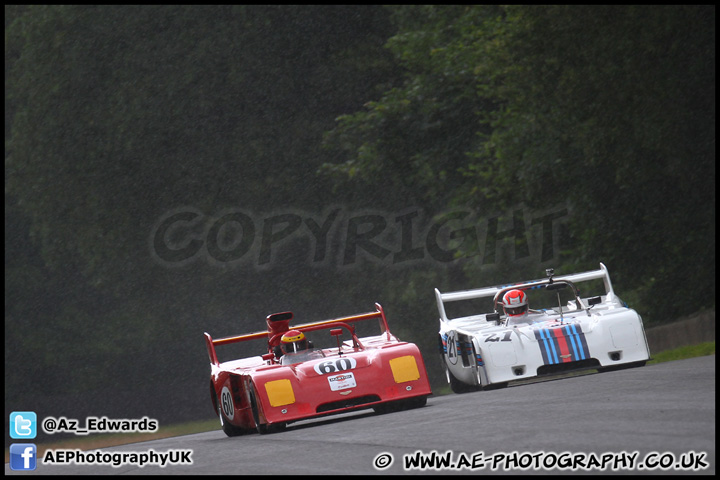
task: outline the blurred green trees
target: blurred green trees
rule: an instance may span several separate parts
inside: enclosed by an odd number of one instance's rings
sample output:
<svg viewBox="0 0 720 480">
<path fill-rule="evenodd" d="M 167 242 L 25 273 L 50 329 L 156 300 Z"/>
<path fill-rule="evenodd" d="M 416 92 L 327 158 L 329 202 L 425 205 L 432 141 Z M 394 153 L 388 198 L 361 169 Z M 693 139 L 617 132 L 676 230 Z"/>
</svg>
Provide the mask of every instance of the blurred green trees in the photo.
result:
<svg viewBox="0 0 720 480">
<path fill-rule="evenodd" d="M 619 294 L 654 324 L 715 305 L 715 8 L 708 6 L 422 6 L 6 6 L 6 151 L 5 160 L 6 406 L 42 396 L 153 386 L 181 385 L 205 402 L 206 360 L 201 335 L 204 330 L 218 336 L 262 329 L 265 314 L 294 309 L 299 322 L 364 311 L 381 301 L 397 334 L 420 344 L 426 356 L 434 357 L 436 318 L 432 289 L 455 290 L 538 277 L 550 265 L 560 274 L 595 268 L 600 260 L 608 266 Z M 208 241 L 208 228 L 226 212 L 247 212 L 256 221 L 253 248 L 277 247 L 263 264 L 257 255 L 232 265 L 201 255 L 176 267 L 158 261 L 151 237 L 168 213 L 188 210 L 205 215 L 176 242 Z M 425 226 L 434 221 L 465 222 L 447 232 L 433 257 L 431 232 Z M 217 230 L 220 247 L 232 248 L 241 232 L 231 223 Z M 358 261 L 344 266 L 343 251 L 357 239 Z M 324 261 L 312 259 L 319 238 L 327 239 Z M 371 225 L 385 228 L 376 238 L 363 229 Z M 27 377 L 44 379 L 28 386 Z"/>
</svg>

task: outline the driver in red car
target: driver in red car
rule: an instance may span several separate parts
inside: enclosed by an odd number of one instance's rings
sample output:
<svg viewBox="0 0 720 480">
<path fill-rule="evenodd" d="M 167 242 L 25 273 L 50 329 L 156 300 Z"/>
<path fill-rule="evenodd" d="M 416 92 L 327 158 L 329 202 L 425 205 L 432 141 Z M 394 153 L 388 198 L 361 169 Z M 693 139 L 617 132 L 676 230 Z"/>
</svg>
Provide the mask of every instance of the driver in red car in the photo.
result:
<svg viewBox="0 0 720 480">
<path fill-rule="evenodd" d="M 284 365 L 303 362 L 315 358 L 320 358 L 324 356 L 321 350 L 317 350 L 313 349 L 312 344 L 306 337 L 304 333 L 298 330 L 289 330 L 283 334 L 279 345 L 282 355 L 279 362 Z"/>
<path fill-rule="evenodd" d="M 308 342 L 306 337 L 303 332 L 296 330 L 289 330 L 282 335 L 280 345 L 283 354 L 294 353 L 299 353 L 308 350 Z"/>
</svg>

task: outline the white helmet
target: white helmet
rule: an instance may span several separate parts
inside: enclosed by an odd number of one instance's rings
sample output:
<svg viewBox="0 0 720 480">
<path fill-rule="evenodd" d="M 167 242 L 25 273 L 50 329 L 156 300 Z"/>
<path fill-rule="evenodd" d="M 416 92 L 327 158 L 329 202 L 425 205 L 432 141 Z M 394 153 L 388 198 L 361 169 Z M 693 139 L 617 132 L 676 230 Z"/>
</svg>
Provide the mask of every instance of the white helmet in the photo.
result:
<svg viewBox="0 0 720 480">
<path fill-rule="evenodd" d="M 520 316 L 526 314 L 529 306 L 527 296 L 522 290 L 514 289 L 505 293 L 502 300 L 503 307 L 506 314 L 510 317 Z"/>
</svg>

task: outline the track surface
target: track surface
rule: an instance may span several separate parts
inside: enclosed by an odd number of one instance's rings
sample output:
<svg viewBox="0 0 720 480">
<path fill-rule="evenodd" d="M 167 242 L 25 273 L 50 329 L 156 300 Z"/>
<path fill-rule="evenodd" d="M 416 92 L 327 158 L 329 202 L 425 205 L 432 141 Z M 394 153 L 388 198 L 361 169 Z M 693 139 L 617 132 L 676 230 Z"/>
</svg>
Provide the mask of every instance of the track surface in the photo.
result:
<svg viewBox="0 0 720 480">
<path fill-rule="evenodd" d="M 682 474 L 715 474 L 715 355 L 614 372 L 586 375 L 511 387 L 493 391 L 431 397 L 424 408 L 378 416 L 369 410 L 290 425 L 285 432 L 266 435 L 257 434 L 228 438 L 220 430 L 105 449 L 104 452 L 166 452 L 171 449 L 191 450 L 192 465 L 159 467 L 155 466 L 45 465 L 39 460 L 35 472 L 13 472 L 5 465 L 5 474 L 102 474 L 288 474 L 407 474 L 421 472 L 404 467 L 404 457 L 419 452 L 425 457 L 450 452 L 450 462 L 487 460 L 485 469 L 426 469 L 421 471 L 434 474 L 469 473 L 552 473 L 547 468 L 520 470 L 521 462 L 551 461 L 563 454 L 594 454 L 601 461 L 603 454 L 637 454 L 634 470 L 627 469 L 630 457 L 617 473 Z M 701 459 L 709 466 L 701 470 L 663 469 L 636 469 L 645 460 L 659 460 L 663 453 L 666 460 Z M 491 461 L 498 453 L 506 453 L 498 470 L 491 470 Z M 553 473 L 604 473 L 597 469 L 576 470 L 564 469 Z M 389 458 L 394 458 L 389 467 L 379 470 L 373 463 L 386 463 Z M 546 453 L 534 460 L 527 454 Z"/>
</svg>

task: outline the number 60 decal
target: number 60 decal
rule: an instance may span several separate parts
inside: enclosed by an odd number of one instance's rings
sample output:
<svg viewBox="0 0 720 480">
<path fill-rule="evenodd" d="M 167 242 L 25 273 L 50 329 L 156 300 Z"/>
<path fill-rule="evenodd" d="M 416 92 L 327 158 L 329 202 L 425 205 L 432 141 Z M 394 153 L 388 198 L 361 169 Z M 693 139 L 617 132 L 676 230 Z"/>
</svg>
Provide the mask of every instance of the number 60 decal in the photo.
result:
<svg viewBox="0 0 720 480">
<path fill-rule="evenodd" d="M 220 399 L 221 403 L 221 407 L 226 416 L 231 420 L 234 418 L 234 406 L 232 396 L 227 386 L 224 386 L 221 392 L 221 397 Z"/>
<path fill-rule="evenodd" d="M 350 370 L 356 367 L 357 363 L 355 359 L 347 357 L 343 357 L 335 360 L 329 360 L 315 364 L 313 369 L 320 375 L 332 373 L 346 370 Z"/>
</svg>

